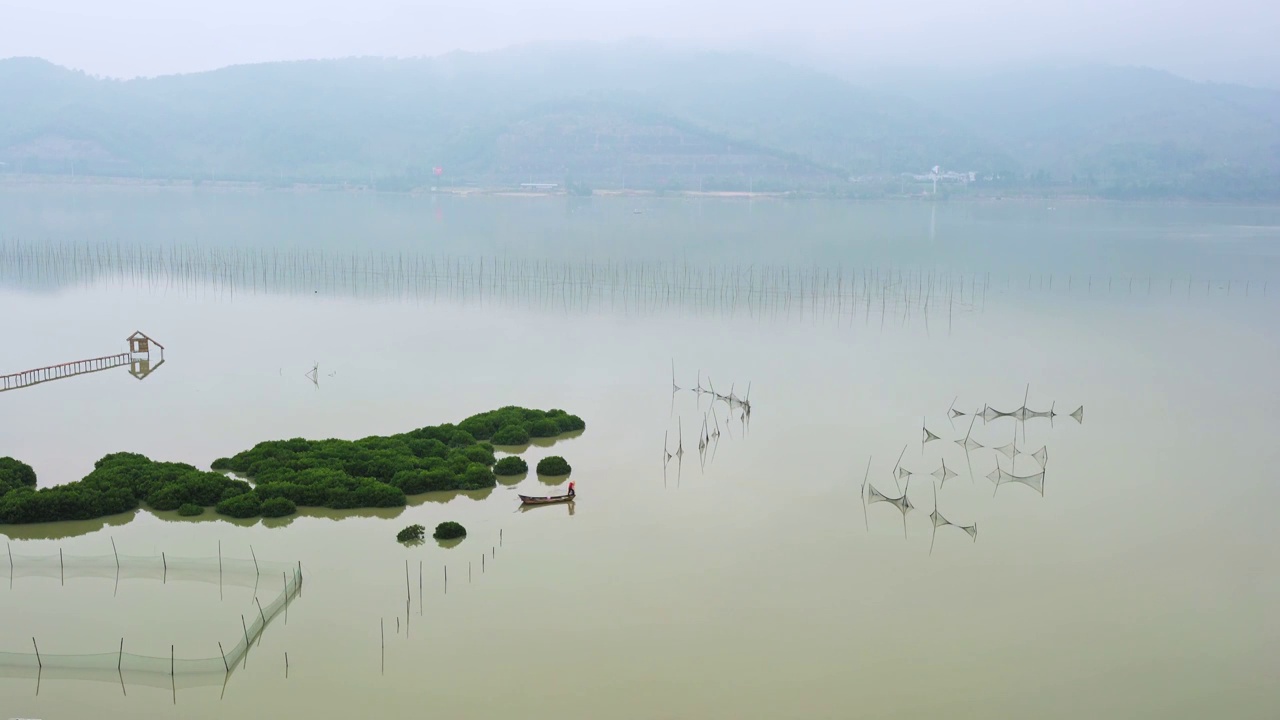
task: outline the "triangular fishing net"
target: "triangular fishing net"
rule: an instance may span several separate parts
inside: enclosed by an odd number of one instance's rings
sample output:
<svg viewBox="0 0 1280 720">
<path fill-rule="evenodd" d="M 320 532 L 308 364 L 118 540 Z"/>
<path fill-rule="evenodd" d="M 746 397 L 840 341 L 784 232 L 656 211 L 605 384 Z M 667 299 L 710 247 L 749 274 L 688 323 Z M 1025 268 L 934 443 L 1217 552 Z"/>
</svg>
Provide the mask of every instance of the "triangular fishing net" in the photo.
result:
<svg viewBox="0 0 1280 720">
<path fill-rule="evenodd" d="M 1040 449 L 1031 454 L 1031 455 L 1042 468 L 1046 467 L 1048 454 L 1047 451 L 1047 446 L 1042 446 Z"/>
<path fill-rule="evenodd" d="M 1014 416 L 1014 412 L 1006 412 L 997 410 L 987 405 L 981 416 L 986 423 L 1003 417 L 1010 417 Z"/>
<path fill-rule="evenodd" d="M 938 508 L 937 495 L 937 488 L 935 485 L 933 494 L 934 500 L 934 509 L 930 515 L 932 526 L 932 534 L 929 553 L 932 554 L 938 528 L 949 525 L 957 527 L 969 534 L 972 540 L 976 540 L 977 528 L 976 523 L 966 526 L 957 525 L 946 518 L 941 514 Z"/>
<path fill-rule="evenodd" d="M 1016 419 L 1023 421 L 1040 418 L 1053 418 L 1056 414 L 1053 410 L 1039 411 L 1035 411 L 1023 406 L 1013 414 Z"/>
<path fill-rule="evenodd" d="M 874 485 L 868 484 L 867 488 L 868 496 L 868 502 L 872 504 L 879 502 L 884 502 L 894 506 L 904 514 L 915 507 L 911 502 L 905 491 L 898 497 L 890 497 L 879 491 Z"/>
<path fill-rule="evenodd" d="M 954 441 L 957 445 L 959 445 L 967 451 L 971 451 L 985 447 L 977 441 L 967 436 L 966 438 L 958 439 Z"/>
<path fill-rule="evenodd" d="M 1083 419 L 1084 411 L 1083 405 L 1082 405 L 1069 415 L 1079 423 L 1082 423 Z"/>
<path fill-rule="evenodd" d="M 958 474 L 948 468 L 945 463 L 945 458 L 942 462 L 941 467 L 934 471 L 931 475 L 936 478 L 945 486 L 945 482 L 950 479 L 957 477 Z"/>
<path fill-rule="evenodd" d="M 1032 488 L 1042 495 L 1044 492 L 1044 480 L 1045 474 L 1044 470 L 1034 474 L 1023 476 L 1015 475 L 998 468 L 994 473 L 996 476 L 993 482 L 997 483 L 997 488 L 1002 485 L 1012 482 L 1020 483 Z M 992 479 L 992 475 L 988 475 L 988 479 Z"/>
</svg>

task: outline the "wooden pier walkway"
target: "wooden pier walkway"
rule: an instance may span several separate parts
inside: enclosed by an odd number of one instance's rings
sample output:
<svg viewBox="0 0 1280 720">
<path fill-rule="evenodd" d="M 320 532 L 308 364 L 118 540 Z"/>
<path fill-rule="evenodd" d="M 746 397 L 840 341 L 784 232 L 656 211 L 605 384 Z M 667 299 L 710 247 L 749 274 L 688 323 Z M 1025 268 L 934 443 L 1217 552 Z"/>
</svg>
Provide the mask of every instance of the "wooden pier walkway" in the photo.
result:
<svg viewBox="0 0 1280 720">
<path fill-rule="evenodd" d="M 130 351 L 105 356 L 44 367 L 0 376 L 0 392 L 29 387 L 45 382 L 127 366 L 131 375 L 140 380 L 144 379 L 164 363 L 164 346 L 139 331 L 126 338 Z M 152 346 L 159 350 L 159 361 L 153 364 L 151 352 Z"/>
<path fill-rule="evenodd" d="M 113 355 L 71 362 L 0 376 L 0 392 L 23 388 L 49 381 L 131 365 L 132 355 L 126 352 Z"/>
</svg>

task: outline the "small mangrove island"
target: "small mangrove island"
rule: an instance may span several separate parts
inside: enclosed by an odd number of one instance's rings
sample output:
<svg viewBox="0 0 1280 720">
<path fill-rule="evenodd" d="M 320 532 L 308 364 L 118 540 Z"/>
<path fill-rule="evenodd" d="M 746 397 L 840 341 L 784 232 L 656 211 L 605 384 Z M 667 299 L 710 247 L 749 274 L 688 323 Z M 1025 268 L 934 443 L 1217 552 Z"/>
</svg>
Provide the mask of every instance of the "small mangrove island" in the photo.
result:
<svg viewBox="0 0 1280 720">
<path fill-rule="evenodd" d="M 492 469 L 496 476 L 512 476 L 522 474 L 528 472 L 528 466 L 526 462 L 523 458 L 516 456 L 509 456 L 499 459 Z"/>
<path fill-rule="evenodd" d="M 555 477 L 558 476 L 568 476 L 571 472 L 571 468 L 568 462 L 562 456 L 549 456 L 544 458 L 537 463 L 536 470 L 539 475 Z"/>
<path fill-rule="evenodd" d="M 397 535 L 397 541 L 404 543 L 407 542 L 419 541 L 423 539 L 425 535 L 425 527 L 419 524 L 413 524 L 402 529 Z"/>
<path fill-rule="evenodd" d="M 467 533 L 465 529 L 461 524 L 451 521 L 447 521 L 439 524 L 436 528 L 433 534 L 433 538 L 437 540 L 450 540 L 465 537 Z"/>
<path fill-rule="evenodd" d="M 586 429 L 582 419 L 557 408 L 546 411 L 509 406 L 470 417 L 459 423 L 424 427 L 397 435 L 368 437 L 358 440 L 308 440 L 300 438 L 264 442 L 228 458 L 219 458 L 212 463 L 213 473 L 183 463 L 157 462 L 137 453 L 113 453 L 99 460 L 90 474 L 76 482 L 36 490 L 36 474 L 31 467 L 12 458 L 0 458 L 0 524 L 11 524 L 90 519 L 136 510 L 142 504 L 153 509 L 192 512 L 194 508 L 183 506 L 214 507 L 217 513 L 235 518 L 284 517 L 305 506 L 339 509 L 398 507 L 406 505 L 406 496 L 435 491 L 486 489 L 496 487 L 494 446 L 514 437 L 545 438 Z M 504 473 L 517 464 L 508 462 L 503 467 Z M 228 470 L 246 479 L 227 476 Z"/>
</svg>

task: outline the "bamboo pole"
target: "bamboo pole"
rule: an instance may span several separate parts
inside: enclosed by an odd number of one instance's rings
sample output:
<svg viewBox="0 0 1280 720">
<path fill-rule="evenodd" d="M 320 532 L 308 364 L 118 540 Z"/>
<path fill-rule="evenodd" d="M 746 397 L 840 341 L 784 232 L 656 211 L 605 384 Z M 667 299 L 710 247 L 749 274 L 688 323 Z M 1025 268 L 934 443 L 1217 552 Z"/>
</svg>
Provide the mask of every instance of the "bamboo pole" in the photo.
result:
<svg viewBox="0 0 1280 720">
<path fill-rule="evenodd" d="M 246 645 L 245 651 L 243 656 L 245 660 L 245 664 L 247 667 L 247 657 L 250 645 L 249 638 L 247 631 L 247 625 L 243 614 L 241 614 L 242 624 L 242 628 Z"/>
</svg>

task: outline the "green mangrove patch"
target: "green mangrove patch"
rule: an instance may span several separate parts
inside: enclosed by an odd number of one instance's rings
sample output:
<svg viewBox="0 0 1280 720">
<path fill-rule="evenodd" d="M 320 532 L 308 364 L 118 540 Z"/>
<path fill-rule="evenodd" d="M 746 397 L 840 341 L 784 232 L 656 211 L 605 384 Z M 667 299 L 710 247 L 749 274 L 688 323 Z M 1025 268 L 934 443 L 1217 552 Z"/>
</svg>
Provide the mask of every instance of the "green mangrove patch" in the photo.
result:
<svg viewBox="0 0 1280 720">
<path fill-rule="evenodd" d="M 568 462 L 562 456 L 550 456 L 542 458 L 537 464 L 536 469 L 537 474 L 545 476 L 568 476 L 571 472 L 571 468 Z"/>
<path fill-rule="evenodd" d="M 404 528 L 397 533 L 397 541 L 404 543 L 405 542 L 419 541 L 423 539 L 425 535 L 425 527 L 420 524 L 414 524 Z"/>
<path fill-rule="evenodd" d="M 528 471 L 528 467 L 527 463 L 523 458 L 516 456 L 506 456 L 497 461 L 493 468 L 494 475 L 503 476 L 508 476 L 519 475 Z"/>
<path fill-rule="evenodd" d="M 437 540 L 450 540 L 465 537 L 467 533 L 465 529 L 461 524 L 451 521 L 439 523 L 433 533 L 433 538 Z"/>
<path fill-rule="evenodd" d="M 211 473 L 183 463 L 159 462 L 135 453 L 115 453 L 98 460 L 93 471 L 80 481 L 36 490 L 36 474 L 31 467 L 10 457 L 0 458 L 0 524 L 11 524 L 90 519 L 131 511 L 144 504 L 152 509 L 193 511 L 187 506 L 214 507 L 217 513 L 236 518 L 281 517 L 295 513 L 298 507 L 312 506 L 339 509 L 397 507 L 406 505 L 406 496 L 435 491 L 488 489 L 496 486 L 495 471 L 500 464 L 503 472 L 527 465 L 520 458 L 495 460 L 493 443 L 506 444 L 512 438 L 545 438 L 586 429 L 581 418 L 556 409 L 546 411 L 509 406 L 470 417 L 457 424 L 432 425 L 392 436 L 372 436 L 357 440 L 308 440 L 300 438 L 264 442 L 230 457 L 214 460 Z M 228 477 L 227 470 L 249 480 Z"/>
</svg>

